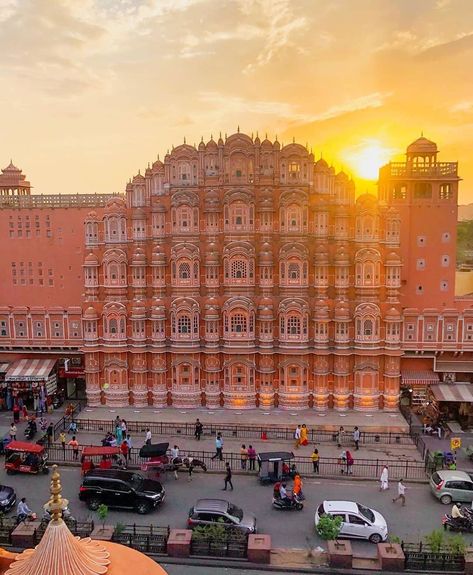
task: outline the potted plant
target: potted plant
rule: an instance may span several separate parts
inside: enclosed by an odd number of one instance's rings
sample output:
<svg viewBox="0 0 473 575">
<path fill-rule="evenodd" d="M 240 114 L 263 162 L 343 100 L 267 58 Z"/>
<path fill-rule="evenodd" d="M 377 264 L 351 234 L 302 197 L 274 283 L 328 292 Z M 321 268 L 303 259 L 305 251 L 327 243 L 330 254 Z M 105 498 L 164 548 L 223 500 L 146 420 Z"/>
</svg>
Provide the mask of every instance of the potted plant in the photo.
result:
<svg viewBox="0 0 473 575">
<path fill-rule="evenodd" d="M 405 557 L 400 538 L 396 536 L 390 536 L 389 541 L 378 543 L 378 556 L 381 568 L 384 571 L 404 571 Z"/>
<path fill-rule="evenodd" d="M 111 541 L 113 537 L 114 527 L 109 525 L 105 526 L 105 522 L 108 516 L 108 506 L 104 504 L 100 504 L 96 511 L 98 518 L 102 521 L 101 527 L 96 527 L 91 534 L 91 538 L 94 539 L 106 540 Z"/>
<path fill-rule="evenodd" d="M 97 510 L 97 514 L 98 518 L 102 521 L 102 529 L 104 532 L 105 528 L 105 522 L 109 512 L 108 508 L 109 507 L 104 504 L 100 504 Z"/>
<path fill-rule="evenodd" d="M 327 541 L 327 548 L 329 564 L 332 567 L 344 568 L 351 569 L 352 565 L 352 551 L 350 541 L 339 541 L 338 538 L 342 523 L 342 517 L 333 517 L 328 514 L 323 514 L 320 518 L 316 527 L 316 530 L 320 538 Z"/>
</svg>

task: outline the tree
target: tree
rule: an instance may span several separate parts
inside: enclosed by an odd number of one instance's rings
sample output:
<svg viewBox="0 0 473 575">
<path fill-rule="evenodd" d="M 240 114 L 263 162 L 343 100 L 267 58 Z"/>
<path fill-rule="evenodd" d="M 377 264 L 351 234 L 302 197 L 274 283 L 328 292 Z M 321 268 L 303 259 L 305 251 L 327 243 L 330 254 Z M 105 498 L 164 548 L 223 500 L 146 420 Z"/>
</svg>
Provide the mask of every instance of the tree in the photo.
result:
<svg viewBox="0 0 473 575">
<path fill-rule="evenodd" d="M 97 514 L 99 518 L 102 522 L 102 530 L 104 530 L 105 526 L 105 521 L 108 515 L 109 510 L 107 505 L 103 504 L 102 504 L 98 507 L 97 512 Z"/>
<path fill-rule="evenodd" d="M 317 525 L 316 528 L 318 535 L 324 540 L 333 540 L 337 539 L 340 532 L 341 527 L 342 523 L 342 519 L 340 516 L 336 517 L 332 517 L 329 513 L 321 516 Z"/>
</svg>

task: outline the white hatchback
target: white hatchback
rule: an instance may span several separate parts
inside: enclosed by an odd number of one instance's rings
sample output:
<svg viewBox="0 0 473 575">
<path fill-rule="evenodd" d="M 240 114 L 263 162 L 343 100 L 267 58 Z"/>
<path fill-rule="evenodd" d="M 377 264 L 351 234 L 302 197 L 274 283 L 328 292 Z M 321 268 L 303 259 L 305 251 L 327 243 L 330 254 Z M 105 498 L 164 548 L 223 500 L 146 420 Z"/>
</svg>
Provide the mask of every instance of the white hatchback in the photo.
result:
<svg viewBox="0 0 473 575">
<path fill-rule="evenodd" d="M 322 515 L 328 514 L 334 517 L 342 517 L 342 523 L 340 533 L 340 537 L 345 538 L 366 539 L 373 543 L 378 543 L 387 539 L 388 533 L 388 529 L 386 521 L 382 515 L 378 512 L 358 503 L 349 501 L 323 501 L 319 506 L 315 514 L 315 525 L 317 526 Z"/>
</svg>

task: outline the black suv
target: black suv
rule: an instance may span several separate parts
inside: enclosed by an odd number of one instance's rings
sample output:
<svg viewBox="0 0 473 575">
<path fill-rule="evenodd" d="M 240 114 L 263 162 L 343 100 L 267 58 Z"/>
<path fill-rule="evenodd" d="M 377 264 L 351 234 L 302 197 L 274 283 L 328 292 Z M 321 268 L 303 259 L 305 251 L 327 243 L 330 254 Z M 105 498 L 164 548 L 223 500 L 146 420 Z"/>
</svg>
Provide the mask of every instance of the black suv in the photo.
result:
<svg viewBox="0 0 473 575">
<path fill-rule="evenodd" d="M 102 503 L 112 508 L 124 508 L 133 509 L 142 514 L 146 514 L 163 502 L 165 495 L 165 491 L 162 485 L 157 481 L 145 479 L 140 474 L 129 471 L 96 469 L 86 474 L 81 485 L 79 495 L 80 500 L 86 502 L 89 508 L 95 511 Z"/>
</svg>

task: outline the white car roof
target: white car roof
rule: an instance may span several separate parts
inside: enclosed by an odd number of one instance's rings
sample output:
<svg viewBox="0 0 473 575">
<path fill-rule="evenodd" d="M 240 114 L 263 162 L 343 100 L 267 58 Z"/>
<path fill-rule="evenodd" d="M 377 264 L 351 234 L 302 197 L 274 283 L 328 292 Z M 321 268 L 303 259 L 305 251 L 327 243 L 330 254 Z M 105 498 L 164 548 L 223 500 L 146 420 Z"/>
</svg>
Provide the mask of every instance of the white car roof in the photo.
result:
<svg viewBox="0 0 473 575">
<path fill-rule="evenodd" d="M 323 504 L 326 512 L 337 513 L 337 512 L 342 513 L 358 513 L 358 507 L 356 502 L 348 501 L 324 501 Z"/>
</svg>

